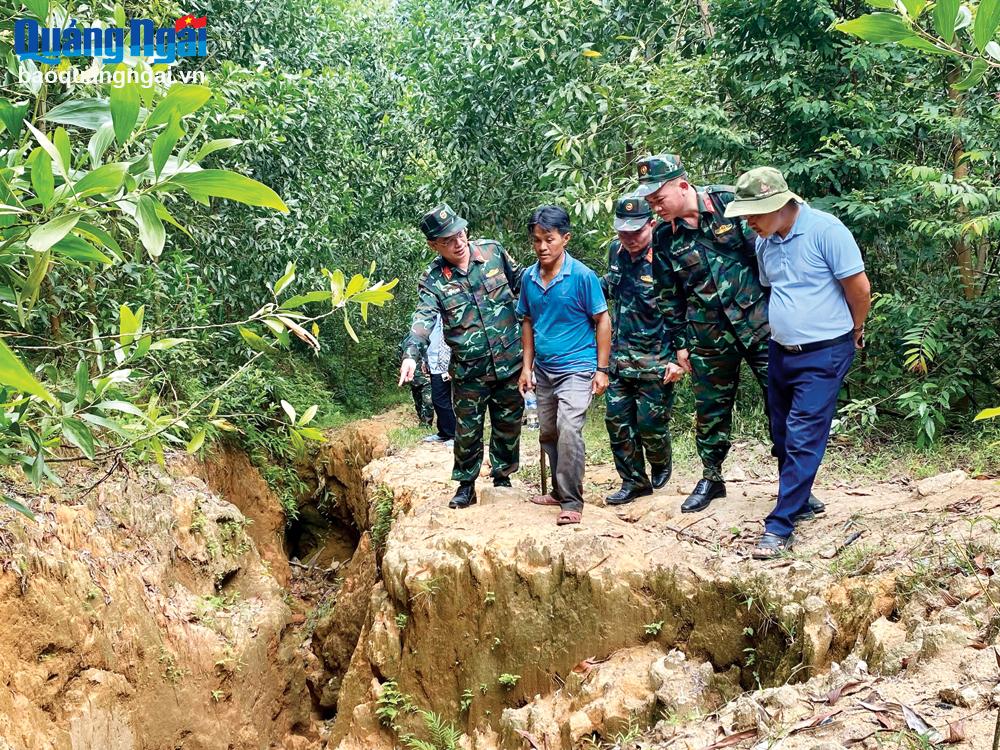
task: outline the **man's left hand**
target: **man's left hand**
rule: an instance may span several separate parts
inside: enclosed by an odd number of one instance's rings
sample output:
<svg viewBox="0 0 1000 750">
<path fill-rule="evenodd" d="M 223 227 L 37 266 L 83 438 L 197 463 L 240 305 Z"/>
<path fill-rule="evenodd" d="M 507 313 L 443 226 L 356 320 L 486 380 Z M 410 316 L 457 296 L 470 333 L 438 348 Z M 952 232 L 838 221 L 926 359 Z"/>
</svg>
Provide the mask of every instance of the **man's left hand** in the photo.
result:
<svg viewBox="0 0 1000 750">
<path fill-rule="evenodd" d="M 678 382 L 684 376 L 684 369 L 678 364 L 671 362 L 666 365 L 663 381 L 664 384 Z"/>
<path fill-rule="evenodd" d="M 864 334 L 864 328 L 854 330 L 854 341 L 856 349 L 863 349 L 865 345 Z"/>
<path fill-rule="evenodd" d="M 603 394 L 607 390 L 608 384 L 608 374 L 598 371 L 594 373 L 592 381 L 592 394 L 596 396 Z"/>
</svg>

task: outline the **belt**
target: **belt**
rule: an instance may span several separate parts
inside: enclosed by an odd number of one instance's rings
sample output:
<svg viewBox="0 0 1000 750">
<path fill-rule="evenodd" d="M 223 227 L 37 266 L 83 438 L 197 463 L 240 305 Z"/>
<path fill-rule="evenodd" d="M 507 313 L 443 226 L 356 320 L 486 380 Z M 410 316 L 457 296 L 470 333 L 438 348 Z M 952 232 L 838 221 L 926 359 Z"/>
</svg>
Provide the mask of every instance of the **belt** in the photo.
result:
<svg viewBox="0 0 1000 750">
<path fill-rule="evenodd" d="M 777 347 L 788 353 L 805 353 L 823 349 L 851 340 L 853 336 L 853 331 L 848 332 L 835 338 L 827 340 L 796 345 L 784 345 L 772 339 Z"/>
</svg>

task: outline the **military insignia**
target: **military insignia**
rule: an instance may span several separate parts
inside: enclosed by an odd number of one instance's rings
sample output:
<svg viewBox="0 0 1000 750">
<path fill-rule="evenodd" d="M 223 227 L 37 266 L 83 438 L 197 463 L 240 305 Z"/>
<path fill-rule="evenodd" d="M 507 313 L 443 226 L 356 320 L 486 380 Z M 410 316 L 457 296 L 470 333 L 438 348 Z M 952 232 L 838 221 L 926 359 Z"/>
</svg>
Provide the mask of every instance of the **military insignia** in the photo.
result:
<svg viewBox="0 0 1000 750">
<path fill-rule="evenodd" d="M 446 279 L 450 281 L 452 277 L 452 270 L 450 266 L 446 266 L 441 270 Z"/>
<path fill-rule="evenodd" d="M 647 252 L 646 257 L 647 262 L 652 262 L 653 258 L 653 251 L 652 247 L 650 247 Z"/>
<path fill-rule="evenodd" d="M 648 165 L 644 164 L 639 166 L 639 171 L 640 175 L 645 175 L 648 173 L 649 169 Z"/>
<path fill-rule="evenodd" d="M 768 195 L 771 191 L 771 187 L 766 184 L 762 184 L 759 189 L 759 195 Z"/>
<path fill-rule="evenodd" d="M 648 275 L 641 275 L 640 280 L 644 282 L 650 283 L 654 282 L 652 276 Z"/>
<path fill-rule="evenodd" d="M 627 202 L 625 206 L 625 210 L 628 211 L 632 211 L 634 208 L 634 203 L 630 202 Z"/>
<path fill-rule="evenodd" d="M 716 234 L 719 235 L 724 234 L 730 232 L 733 228 L 733 224 L 726 224 L 719 226 L 716 230 Z"/>
<path fill-rule="evenodd" d="M 619 270 L 618 266 L 614 265 L 613 265 L 609 267 L 609 270 L 613 271 L 617 271 Z"/>
<path fill-rule="evenodd" d="M 446 210 L 442 210 L 439 214 L 440 219 L 445 219 L 448 217 L 448 213 Z"/>
<path fill-rule="evenodd" d="M 486 273 L 486 278 L 490 278 L 498 274 L 500 270 L 501 269 L 495 268 Z"/>
</svg>

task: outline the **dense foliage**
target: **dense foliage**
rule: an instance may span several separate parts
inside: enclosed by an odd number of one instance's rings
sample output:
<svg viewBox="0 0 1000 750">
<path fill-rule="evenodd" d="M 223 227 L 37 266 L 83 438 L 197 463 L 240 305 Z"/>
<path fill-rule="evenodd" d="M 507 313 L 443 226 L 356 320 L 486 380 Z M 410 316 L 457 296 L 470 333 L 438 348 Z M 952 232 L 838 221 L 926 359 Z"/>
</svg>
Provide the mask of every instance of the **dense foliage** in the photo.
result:
<svg viewBox="0 0 1000 750">
<path fill-rule="evenodd" d="M 632 186 L 635 158 L 657 150 L 682 153 L 695 184 L 730 183 L 740 171 L 763 162 L 784 169 L 794 190 L 843 218 L 859 238 L 877 296 L 865 354 L 852 371 L 838 430 L 931 444 L 949 432 L 988 429 L 970 423 L 977 410 L 1000 403 L 999 284 L 998 106 L 990 86 L 997 57 L 995 1 L 926 3 L 852 0 L 684 0 L 631 4 L 600 0 L 257 0 L 208 0 L 196 12 L 208 15 L 210 58 L 180 61 L 175 71 L 205 71 L 207 81 L 178 88 L 45 84 L 10 53 L 10 36 L 0 35 L 4 59 L 0 295 L 8 402 L 0 447 L 7 461 L 23 461 L 38 479 L 61 437 L 84 454 L 123 449 L 158 453 L 164 435 L 194 448 L 229 428 L 265 462 L 300 451 L 302 435 L 290 430 L 312 403 L 321 406 L 316 424 L 329 424 L 339 410 L 368 409 L 390 388 L 420 269 L 430 256 L 414 224 L 427 207 L 444 199 L 469 218 L 473 234 L 501 239 L 522 262 L 532 260 L 522 227 L 532 207 L 551 200 L 568 206 L 576 223 L 573 250 L 601 271 L 610 234 L 610 201 Z M 34 15 L 58 24 L 79 14 L 83 23 L 144 16 L 168 24 L 189 10 L 166 1 L 70 7 L 35 0 L 3 9 L 5 35 L 19 16 Z M 322 321 L 377 278 L 398 278 L 397 300 L 368 320 L 358 343 L 347 326 Z M 357 326 L 369 307 L 362 296 L 348 317 Z M 353 284 L 326 268 L 364 273 Z M 85 58 L 64 58 L 59 67 L 87 68 Z M 98 402 L 127 404 L 118 417 Z M 384 287 L 369 302 L 389 299 Z"/>
</svg>

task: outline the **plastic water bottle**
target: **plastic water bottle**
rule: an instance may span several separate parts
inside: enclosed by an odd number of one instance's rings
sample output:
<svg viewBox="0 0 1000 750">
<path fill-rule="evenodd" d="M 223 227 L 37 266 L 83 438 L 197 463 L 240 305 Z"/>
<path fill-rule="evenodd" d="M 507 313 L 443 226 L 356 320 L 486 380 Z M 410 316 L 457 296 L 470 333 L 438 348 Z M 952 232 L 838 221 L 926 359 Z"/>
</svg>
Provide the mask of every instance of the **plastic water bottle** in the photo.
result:
<svg viewBox="0 0 1000 750">
<path fill-rule="evenodd" d="M 534 391 L 527 391 L 524 398 L 525 402 L 525 426 L 529 429 L 538 429 L 537 401 Z"/>
</svg>

